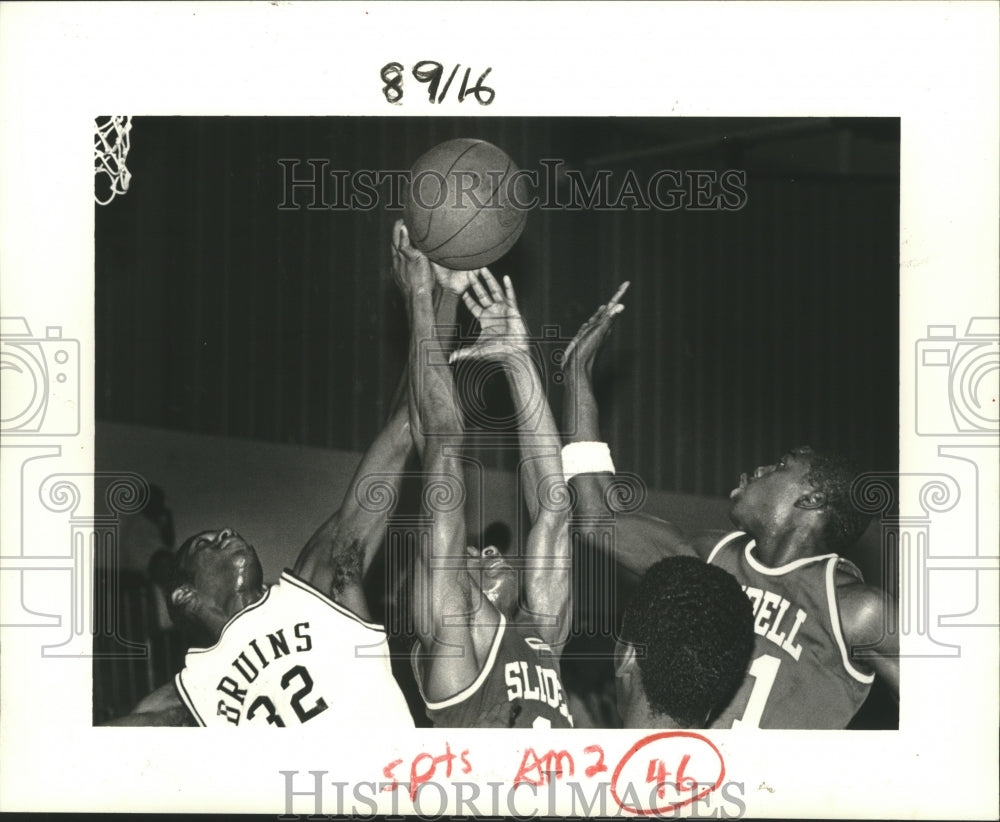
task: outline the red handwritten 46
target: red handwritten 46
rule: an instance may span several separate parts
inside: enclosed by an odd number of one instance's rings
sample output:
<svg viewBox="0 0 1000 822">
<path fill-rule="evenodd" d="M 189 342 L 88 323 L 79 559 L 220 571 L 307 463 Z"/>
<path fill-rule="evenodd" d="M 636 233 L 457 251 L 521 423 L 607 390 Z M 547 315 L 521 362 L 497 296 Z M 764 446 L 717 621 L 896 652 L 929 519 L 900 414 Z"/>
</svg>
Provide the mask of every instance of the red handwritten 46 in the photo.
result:
<svg viewBox="0 0 1000 822">
<path fill-rule="evenodd" d="M 721 754 L 711 741 L 697 733 L 685 731 L 673 731 L 649 735 L 638 741 L 621 759 L 613 772 L 610 786 L 612 798 L 626 812 L 638 815 L 658 815 L 667 813 L 697 801 L 718 788 L 725 776 L 725 765 Z M 635 788 L 642 783 L 637 766 L 646 761 L 645 785 L 654 785 L 647 795 Z M 668 763 L 678 763 L 675 772 L 668 771 Z"/>
<path fill-rule="evenodd" d="M 667 778 L 672 775 L 666 768 L 664 761 L 660 759 L 651 759 L 648 766 L 646 780 L 655 784 L 657 788 L 656 794 L 658 798 L 663 799 L 666 795 L 666 788 L 670 785 L 674 785 L 677 791 L 693 790 L 697 785 L 697 781 L 685 774 L 685 770 L 691 758 L 689 754 L 685 754 L 681 760 L 674 781 Z"/>
</svg>

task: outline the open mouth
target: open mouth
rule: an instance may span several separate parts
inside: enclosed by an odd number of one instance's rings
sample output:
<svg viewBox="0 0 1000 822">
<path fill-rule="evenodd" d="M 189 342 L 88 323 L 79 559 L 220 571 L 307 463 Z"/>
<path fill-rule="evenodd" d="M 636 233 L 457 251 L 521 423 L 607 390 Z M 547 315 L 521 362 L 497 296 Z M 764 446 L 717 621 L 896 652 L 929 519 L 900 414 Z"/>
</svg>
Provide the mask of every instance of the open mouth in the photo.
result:
<svg viewBox="0 0 1000 822">
<path fill-rule="evenodd" d="M 746 472 L 741 472 L 739 479 L 739 485 L 730 492 L 730 498 L 733 498 L 742 492 L 748 485 L 750 481 Z"/>
<path fill-rule="evenodd" d="M 510 564 L 503 556 L 499 556 L 484 562 L 480 565 L 480 573 L 485 577 L 496 579 L 509 574 L 516 574 L 513 568 Z"/>
</svg>

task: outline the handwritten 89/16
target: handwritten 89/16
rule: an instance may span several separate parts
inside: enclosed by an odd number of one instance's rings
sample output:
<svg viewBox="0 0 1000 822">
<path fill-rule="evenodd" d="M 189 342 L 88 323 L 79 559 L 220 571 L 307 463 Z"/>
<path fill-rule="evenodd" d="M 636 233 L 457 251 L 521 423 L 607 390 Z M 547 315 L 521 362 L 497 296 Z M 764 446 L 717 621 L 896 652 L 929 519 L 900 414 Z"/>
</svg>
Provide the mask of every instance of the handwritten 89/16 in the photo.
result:
<svg viewBox="0 0 1000 822">
<path fill-rule="evenodd" d="M 427 85 L 428 99 L 431 104 L 441 103 L 445 100 L 462 65 L 456 65 L 451 70 L 442 88 L 441 82 L 444 77 L 445 67 L 438 62 L 426 60 L 415 64 L 411 71 L 412 76 L 419 82 Z M 403 98 L 405 69 L 403 65 L 397 62 L 391 62 L 382 67 L 380 74 L 383 84 L 382 93 L 390 104 L 400 104 Z M 493 68 L 487 68 L 479 77 L 474 86 L 469 85 L 472 69 L 466 68 L 456 95 L 458 102 L 462 102 L 470 94 L 483 106 L 491 104 L 495 96 L 495 91 L 483 83 Z"/>
</svg>

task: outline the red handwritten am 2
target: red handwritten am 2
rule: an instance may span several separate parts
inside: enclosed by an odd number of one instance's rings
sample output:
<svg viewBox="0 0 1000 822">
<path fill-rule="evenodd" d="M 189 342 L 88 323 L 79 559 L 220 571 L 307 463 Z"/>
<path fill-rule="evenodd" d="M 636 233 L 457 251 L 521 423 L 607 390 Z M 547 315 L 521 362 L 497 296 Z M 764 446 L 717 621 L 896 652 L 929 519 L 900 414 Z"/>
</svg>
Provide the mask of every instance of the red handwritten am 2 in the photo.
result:
<svg viewBox="0 0 1000 822">
<path fill-rule="evenodd" d="M 545 785 L 548 780 L 575 775 L 575 762 L 573 756 L 566 750 L 550 750 L 540 755 L 530 747 L 525 750 L 514 781 L 514 785 L 525 783 L 537 786 Z M 604 762 L 604 752 L 600 745 L 591 745 L 584 748 L 584 753 L 595 757 L 585 769 L 584 776 L 591 777 L 608 769 Z"/>
</svg>

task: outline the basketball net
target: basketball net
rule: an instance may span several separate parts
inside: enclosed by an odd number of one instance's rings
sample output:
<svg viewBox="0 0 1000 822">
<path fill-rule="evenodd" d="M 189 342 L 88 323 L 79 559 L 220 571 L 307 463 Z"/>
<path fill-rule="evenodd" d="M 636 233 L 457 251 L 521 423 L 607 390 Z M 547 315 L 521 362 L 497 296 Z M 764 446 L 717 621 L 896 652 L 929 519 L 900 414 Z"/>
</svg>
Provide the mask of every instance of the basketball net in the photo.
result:
<svg viewBox="0 0 1000 822">
<path fill-rule="evenodd" d="M 124 194 L 128 191 L 131 175 L 126 167 L 126 159 L 130 145 L 129 135 L 132 125 L 130 116 L 109 116 L 96 118 L 94 151 L 95 163 L 95 199 L 98 204 L 106 205 L 112 201 L 116 195 Z M 106 175 L 106 181 L 101 175 Z"/>
</svg>

